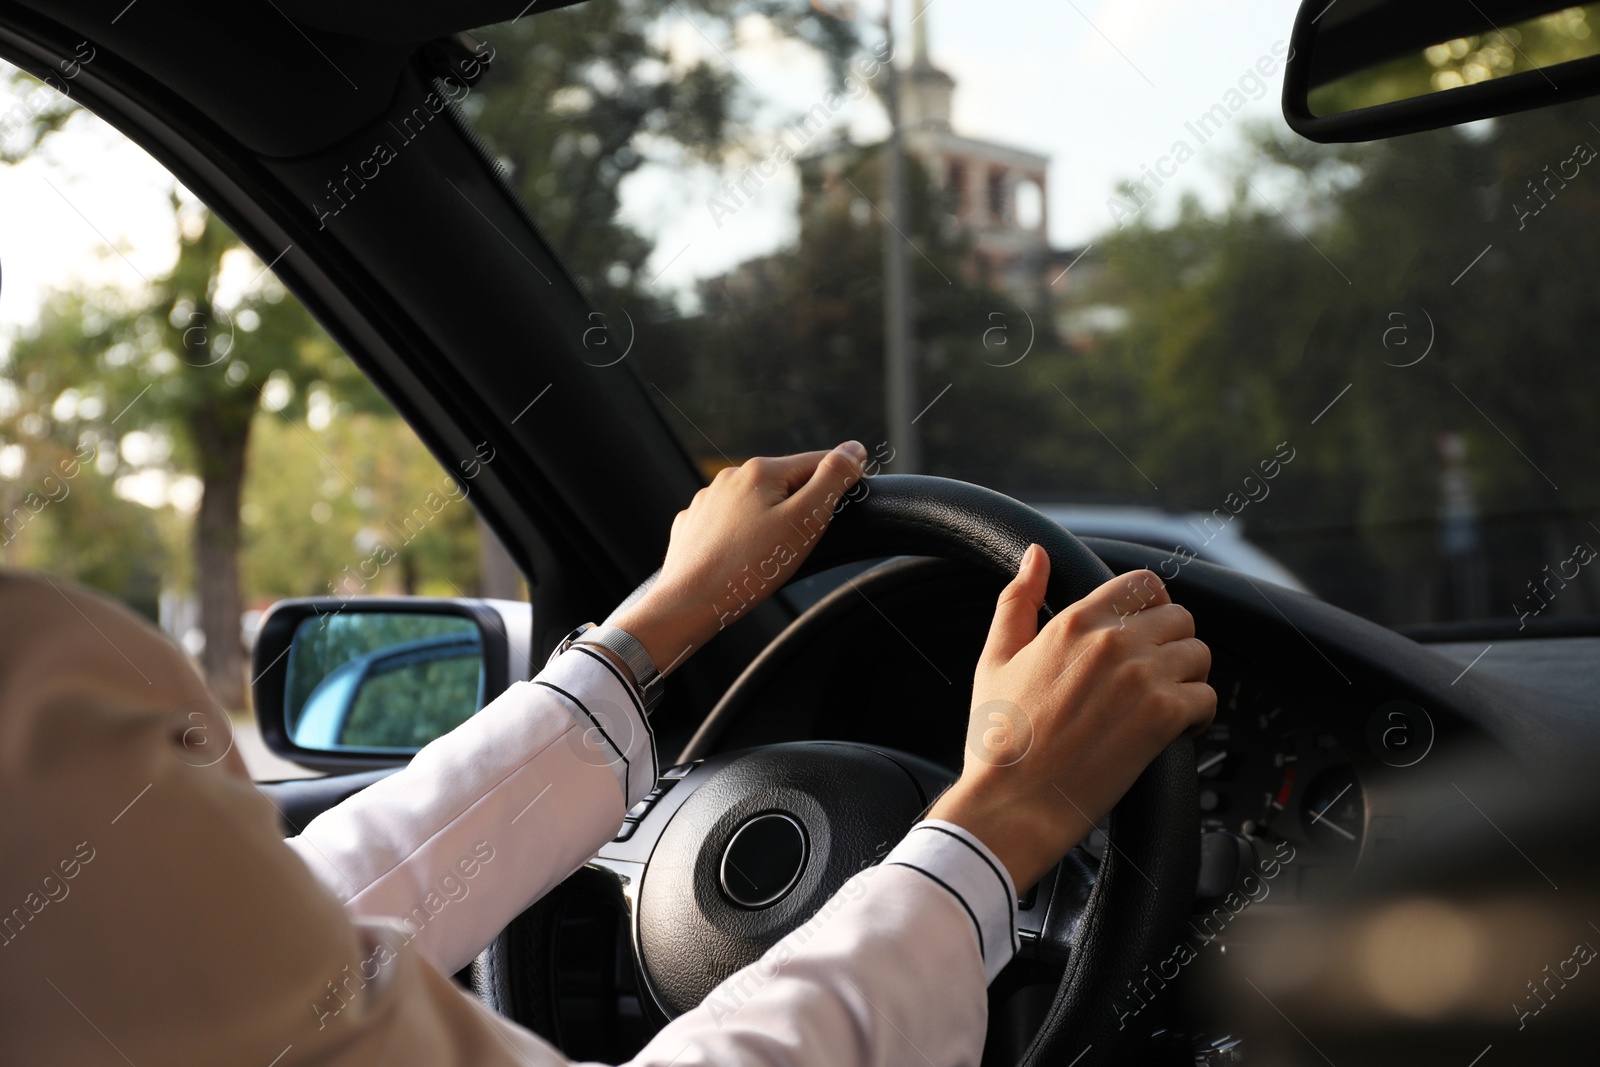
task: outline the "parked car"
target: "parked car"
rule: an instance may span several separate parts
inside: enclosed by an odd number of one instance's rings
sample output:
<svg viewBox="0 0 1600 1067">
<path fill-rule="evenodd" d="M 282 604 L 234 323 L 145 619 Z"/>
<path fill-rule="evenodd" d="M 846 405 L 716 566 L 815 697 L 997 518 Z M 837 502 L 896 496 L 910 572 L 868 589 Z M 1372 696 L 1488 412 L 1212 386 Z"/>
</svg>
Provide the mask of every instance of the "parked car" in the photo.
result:
<svg viewBox="0 0 1600 1067">
<path fill-rule="evenodd" d="M 295 744 L 312 750 L 387 749 L 404 752 L 460 723 L 483 706 L 484 673 L 481 641 L 476 632 L 469 631 L 394 643 L 348 660 L 320 678 L 292 721 L 291 733 Z"/>
<path fill-rule="evenodd" d="M 1181 546 L 1191 556 L 1308 595 L 1312 591 L 1283 565 L 1245 537 L 1242 522 L 1234 520 L 1222 525 L 1210 514 L 1200 512 L 1179 514 L 1152 508 L 1125 506 L 1035 503 L 1039 512 L 1075 534 L 1124 541 L 1170 551 Z M 1168 573 L 1178 573 L 1176 562 Z"/>
</svg>

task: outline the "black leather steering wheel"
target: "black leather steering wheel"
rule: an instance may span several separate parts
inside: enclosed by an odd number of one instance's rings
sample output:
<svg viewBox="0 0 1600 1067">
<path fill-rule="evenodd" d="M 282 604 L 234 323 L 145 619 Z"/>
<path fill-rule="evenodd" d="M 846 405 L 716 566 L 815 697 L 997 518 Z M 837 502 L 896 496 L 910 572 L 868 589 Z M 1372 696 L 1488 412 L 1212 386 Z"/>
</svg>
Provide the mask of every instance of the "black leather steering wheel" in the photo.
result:
<svg viewBox="0 0 1600 1067">
<path fill-rule="evenodd" d="M 640 983 L 659 1015 L 671 1017 L 699 1003 L 716 984 L 808 920 L 853 872 L 879 859 L 927 806 L 949 775 L 901 753 L 836 742 L 811 742 L 713 754 L 668 772 L 643 814 L 580 875 L 617 888 L 627 904 Z M 1186 737 L 1169 746 L 1141 775 L 1110 816 L 1105 853 L 1094 876 L 1073 856 L 1044 880 L 1024 933 L 1033 955 L 1063 967 L 1054 1000 L 1021 1063 L 1117 1063 L 1132 1034 L 1113 1002 L 1141 977 L 1146 963 L 1166 954 L 1178 940 L 1193 899 L 1200 852 L 1193 745 Z M 900 555 L 943 557 L 1011 577 L 1030 541 L 1040 544 L 1052 559 L 1044 615 L 1074 602 L 1111 577 L 1111 572 L 1083 543 L 1026 505 L 988 489 L 948 479 L 901 475 L 874 477 L 840 510 L 798 577 L 843 563 Z M 554 907 L 548 897 L 513 924 L 481 958 L 476 976 L 480 994 L 501 1011 L 561 1042 L 550 1000 Z M 719 704 L 713 719 L 759 703 L 762 671 L 746 671 Z M 774 642 L 774 647 L 807 624 L 808 612 Z M 696 740 L 705 749 L 716 731 L 703 728 Z"/>
</svg>

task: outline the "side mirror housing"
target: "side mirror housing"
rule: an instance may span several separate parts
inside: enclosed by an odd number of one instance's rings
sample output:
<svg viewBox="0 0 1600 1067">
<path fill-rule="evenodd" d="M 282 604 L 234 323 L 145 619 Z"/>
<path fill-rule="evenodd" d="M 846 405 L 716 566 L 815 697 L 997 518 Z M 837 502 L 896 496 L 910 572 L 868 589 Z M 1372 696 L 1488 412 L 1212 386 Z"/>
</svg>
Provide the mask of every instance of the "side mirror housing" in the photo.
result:
<svg viewBox="0 0 1600 1067">
<path fill-rule="evenodd" d="M 463 722 L 516 681 L 531 678 L 531 605 L 511 601 L 388 597 L 344 598 L 296 598 L 276 603 L 262 621 L 253 656 L 253 692 L 259 728 L 270 751 L 318 771 L 346 771 L 402 764 L 424 745 Z"/>
</svg>

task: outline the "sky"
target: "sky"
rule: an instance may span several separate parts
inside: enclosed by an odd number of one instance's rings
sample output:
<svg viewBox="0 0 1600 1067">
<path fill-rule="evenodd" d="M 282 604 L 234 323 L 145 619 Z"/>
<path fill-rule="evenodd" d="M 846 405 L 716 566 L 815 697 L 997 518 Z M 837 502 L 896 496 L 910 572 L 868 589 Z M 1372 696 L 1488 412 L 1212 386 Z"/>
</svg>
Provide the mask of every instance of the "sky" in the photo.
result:
<svg viewBox="0 0 1600 1067">
<path fill-rule="evenodd" d="M 46 288 L 104 285 L 138 291 L 173 264 L 177 237 L 169 203 L 174 181 L 161 166 L 115 131 L 87 115 L 79 114 L 62 134 L 49 141 L 43 153 L 12 167 L 0 167 L 0 336 L 7 339 L 36 320 L 41 297 Z M 0 111 L 11 108 L 14 97 L 0 89 Z"/>
<path fill-rule="evenodd" d="M 1151 210 L 1159 220 L 1174 207 L 1185 189 L 1216 205 L 1228 190 L 1217 169 L 1226 164 L 1242 122 L 1265 120 L 1289 137 L 1280 115 L 1282 69 L 1273 52 L 1285 53 L 1296 4 L 1282 0 L 1010 0 L 1002 7 L 976 0 L 932 0 L 925 12 L 932 61 L 955 78 L 953 127 L 956 132 L 1043 152 L 1052 159 L 1048 194 L 1051 241 L 1059 247 L 1081 247 L 1117 221 L 1106 205 L 1121 180 L 1138 177 L 1185 137 L 1197 152 L 1161 190 Z M 626 190 L 625 209 L 633 222 L 660 236 L 650 267 L 675 288 L 768 249 L 792 225 L 793 169 L 782 169 L 731 217 L 714 218 L 708 203 L 724 175 L 702 174 L 698 183 L 643 174 Z M 758 114 L 751 160 L 764 158 L 783 122 L 823 99 L 828 87 L 821 64 L 793 41 L 777 40 L 757 26 L 742 26 L 738 46 L 710 41 L 692 26 L 679 24 L 670 31 L 674 49 L 726 65 L 772 103 Z M 1243 77 L 1249 87 L 1226 132 L 1201 145 L 1185 127 L 1239 86 Z M 856 139 L 880 137 L 886 129 L 880 109 L 869 97 L 838 112 Z M 897 25 L 905 27 L 912 17 L 911 0 L 898 0 Z M 903 30 L 895 51 L 909 59 L 910 45 Z M 883 39 L 873 26 L 862 33 L 870 47 Z M 1273 75 L 1262 79 L 1256 67 L 1265 58 Z"/>
<path fill-rule="evenodd" d="M 1277 123 L 1282 63 L 1257 87 L 1252 68 L 1288 38 L 1295 4 L 1278 0 L 1012 0 L 1002 7 L 980 0 L 932 0 L 925 14 L 933 61 L 956 79 L 953 126 L 958 133 L 1014 144 L 1050 155 L 1050 237 L 1059 247 L 1079 247 L 1115 223 L 1107 204 L 1119 181 L 1139 175 L 1185 137 L 1199 150 L 1163 187 L 1151 209 L 1159 219 L 1188 189 L 1217 204 L 1227 188 L 1215 169 L 1227 161 L 1239 124 L 1253 117 Z M 81 115 L 41 158 L 0 172 L 0 345 L 36 319 L 41 295 L 51 288 L 91 282 L 136 290 L 171 264 L 175 249 L 169 178 L 161 167 L 104 125 Z M 773 249 L 791 235 L 796 183 L 792 168 L 783 167 L 733 214 L 717 216 L 708 203 L 726 174 L 646 171 L 624 185 L 624 214 L 659 243 L 649 266 L 660 289 L 684 291 L 696 280 Z M 767 157 L 784 122 L 822 100 L 828 88 L 821 65 L 806 47 L 748 19 L 729 41 L 708 24 L 672 23 L 661 30 L 676 55 L 725 64 L 762 104 L 751 115 L 746 150 L 750 163 Z M 1245 104 L 1223 134 L 1200 146 L 1184 126 L 1238 87 L 1242 76 L 1251 78 Z M 871 96 L 842 106 L 836 117 L 857 138 L 880 137 L 886 126 Z M 908 25 L 914 0 L 897 0 L 897 24 Z M 882 40 L 875 26 L 862 34 L 871 46 Z M 0 91 L 0 112 L 14 101 Z M 909 57 L 910 41 L 902 39 L 898 52 Z"/>
</svg>

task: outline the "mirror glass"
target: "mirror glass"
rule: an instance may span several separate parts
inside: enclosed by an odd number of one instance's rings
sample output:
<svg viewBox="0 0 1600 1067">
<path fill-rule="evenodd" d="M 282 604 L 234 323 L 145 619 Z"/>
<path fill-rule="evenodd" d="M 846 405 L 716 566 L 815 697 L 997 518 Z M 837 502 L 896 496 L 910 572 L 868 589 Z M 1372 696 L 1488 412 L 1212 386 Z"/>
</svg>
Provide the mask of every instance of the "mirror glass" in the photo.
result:
<svg viewBox="0 0 1600 1067">
<path fill-rule="evenodd" d="M 305 619 L 296 630 L 289 655 L 285 696 L 286 729 L 296 745 L 315 750 L 413 751 L 464 721 L 482 707 L 484 692 L 483 643 L 477 626 L 469 619 L 439 614 L 379 612 L 330 614 Z"/>
<path fill-rule="evenodd" d="M 1322 117 L 1423 96 L 1547 68 L 1600 53 L 1600 3 L 1568 7 L 1517 20 L 1498 21 L 1485 32 L 1434 41 L 1377 64 L 1367 64 L 1310 89 L 1306 103 L 1312 115 Z M 1317 36 L 1318 47 L 1338 35 L 1336 24 Z M 1338 7 L 1330 7 L 1325 20 L 1337 24 Z M 1353 64 L 1333 58 L 1332 65 L 1345 69 Z M 1313 60 L 1314 68 L 1324 66 L 1320 56 Z"/>
</svg>

